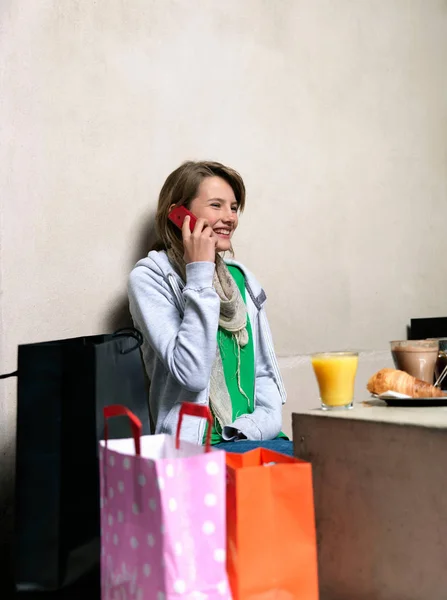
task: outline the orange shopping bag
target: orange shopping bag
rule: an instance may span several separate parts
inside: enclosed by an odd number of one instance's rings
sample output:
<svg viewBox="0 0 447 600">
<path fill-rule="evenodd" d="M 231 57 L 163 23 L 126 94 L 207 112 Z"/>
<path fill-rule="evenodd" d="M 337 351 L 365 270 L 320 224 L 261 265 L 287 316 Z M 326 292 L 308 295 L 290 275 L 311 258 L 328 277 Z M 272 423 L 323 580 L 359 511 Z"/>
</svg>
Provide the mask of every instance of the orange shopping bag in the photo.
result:
<svg viewBox="0 0 447 600">
<path fill-rule="evenodd" d="M 318 600 L 317 553 L 311 465 L 305 461 L 260 448 L 243 454 L 227 453 L 227 568 L 234 600 Z"/>
</svg>

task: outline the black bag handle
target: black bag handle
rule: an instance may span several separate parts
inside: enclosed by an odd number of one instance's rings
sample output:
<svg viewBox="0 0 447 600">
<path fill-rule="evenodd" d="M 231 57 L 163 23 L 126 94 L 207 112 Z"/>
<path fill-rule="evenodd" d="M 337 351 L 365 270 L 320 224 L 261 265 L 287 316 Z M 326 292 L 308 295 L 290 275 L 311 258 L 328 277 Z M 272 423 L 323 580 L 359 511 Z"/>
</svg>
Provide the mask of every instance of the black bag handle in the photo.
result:
<svg viewBox="0 0 447 600">
<path fill-rule="evenodd" d="M 143 343 L 143 337 L 140 331 L 135 328 L 131 327 L 126 327 L 117 330 L 111 335 L 114 337 L 131 337 L 136 340 L 136 344 L 125 350 L 121 348 L 120 353 L 123 354 L 127 354 L 141 347 Z M 10 373 L 0 374 L 0 380 L 10 378 L 19 375 L 17 370 Z"/>
<path fill-rule="evenodd" d="M 4 379 L 16 376 L 18 375 L 18 371 L 16 369 L 16 371 L 9 373 L 0 375 L 0 379 Z"/>
<path fill-rule="evenodd" d="M 136 340 L 136 344 L 132 346 L 126 350 L 120 350 L 120 354 L 127 354 L 141 347 L 143 343 L 143 337 L 140 331 L 135 328 L 131 327 L 125 327 L 115 331 L 112 335 L 115 337 L 131 337 Z"/>
</svg>

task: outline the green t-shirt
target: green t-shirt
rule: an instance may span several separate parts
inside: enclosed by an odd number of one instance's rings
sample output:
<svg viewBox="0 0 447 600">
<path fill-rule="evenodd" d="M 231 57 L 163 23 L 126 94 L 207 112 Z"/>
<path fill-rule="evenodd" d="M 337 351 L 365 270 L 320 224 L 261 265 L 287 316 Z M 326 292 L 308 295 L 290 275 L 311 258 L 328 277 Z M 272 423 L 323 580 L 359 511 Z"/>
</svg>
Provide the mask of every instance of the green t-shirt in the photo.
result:
<svg viewBox="0 0 447 600">
<path fill-rule="evenodd" d="M 231 333 L 219 327 L 217 336 L 226 384 L 232 403 L 232 416 L 234 420 L 243 415 L 252 413 L 254 409 L 255 360 L 252 330 L 250 320 L 247 313 L 247 325 L 248 343 L 240 349 L 240 385 L 244 394 L 239 389 L 237 376 L 238 358 L 238 351 L 236 343 Z M 238 287 L 245 304 L 246 298 L 245 278 L 241 270 L 235 266 L 228 264 L 228 268 Z M 215 417 L 211 437 L 211 444 L 223 442 L 221 426 Z M 286 437 L 281 431 L 278 437 Z"/>
</svg>

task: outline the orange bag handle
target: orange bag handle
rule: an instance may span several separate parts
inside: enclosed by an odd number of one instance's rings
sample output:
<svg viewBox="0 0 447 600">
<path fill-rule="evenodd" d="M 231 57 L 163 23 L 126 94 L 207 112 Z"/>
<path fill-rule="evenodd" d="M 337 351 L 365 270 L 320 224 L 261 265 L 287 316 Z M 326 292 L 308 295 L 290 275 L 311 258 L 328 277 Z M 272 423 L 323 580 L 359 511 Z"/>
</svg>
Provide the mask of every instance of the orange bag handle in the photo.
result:
<svg viewBox="0 0 447 600">
<path fill-rule="evenodd" d="M 135 445 L 135 454 L 140 457 L 141 453 L 141 446 L 140 439 L 142 431 L 142 424 L 139 418 L 130 411 L 129 409 L 122 405 L 111 405 L 103 408 L 104 421 L 104 438 L 106 447 L 107 447 L 108 435 L 108 418 L 118 416 L 125 416 L 129 417 L 133 437 Z"/>
<path fill-rule="evenodd" d="M 213 423 L 213 418 L 210 410 L 208 406 L 195 404 L 195 403 L 184 402 L 180 408 L 179 417 L 176 434 L 175 445 L 176 449 L 179 449 L 180 445 L 180 433 L 183 416 L 186 415 L 194 416 L 207 419 L 208 425 L 205 444 L 205 452 L 209 452 L 211 444 L 211 434 Z"/>
</svg>

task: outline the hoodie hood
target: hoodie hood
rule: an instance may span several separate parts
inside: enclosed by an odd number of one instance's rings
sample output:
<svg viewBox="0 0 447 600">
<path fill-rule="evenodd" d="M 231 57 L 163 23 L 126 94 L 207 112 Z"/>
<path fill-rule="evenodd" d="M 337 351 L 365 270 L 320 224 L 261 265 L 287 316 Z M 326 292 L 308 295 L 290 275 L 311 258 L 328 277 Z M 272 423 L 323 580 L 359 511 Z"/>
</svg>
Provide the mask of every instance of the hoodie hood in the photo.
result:
<svg viewBox="0 0 447 600">
<path fill-rule="evenodd" d="M 165 251 L 151 251 L 146 258 L 141 259 L 136 265 L 150 267 L 156 271 L 168 281 L 170 276 L 175 277 L 181 289 L 184 287 L 185 283 L 171 263 Z M 266 301 L 266 295 L 260 284 L 254 276 L 244 265 L 233 259 L 225 259 L 226 264 L 235 266 L 243 272 L 246 282 L 246 288 L 251 298 L 258 310 L 260 310 Z"/>
</svg>

